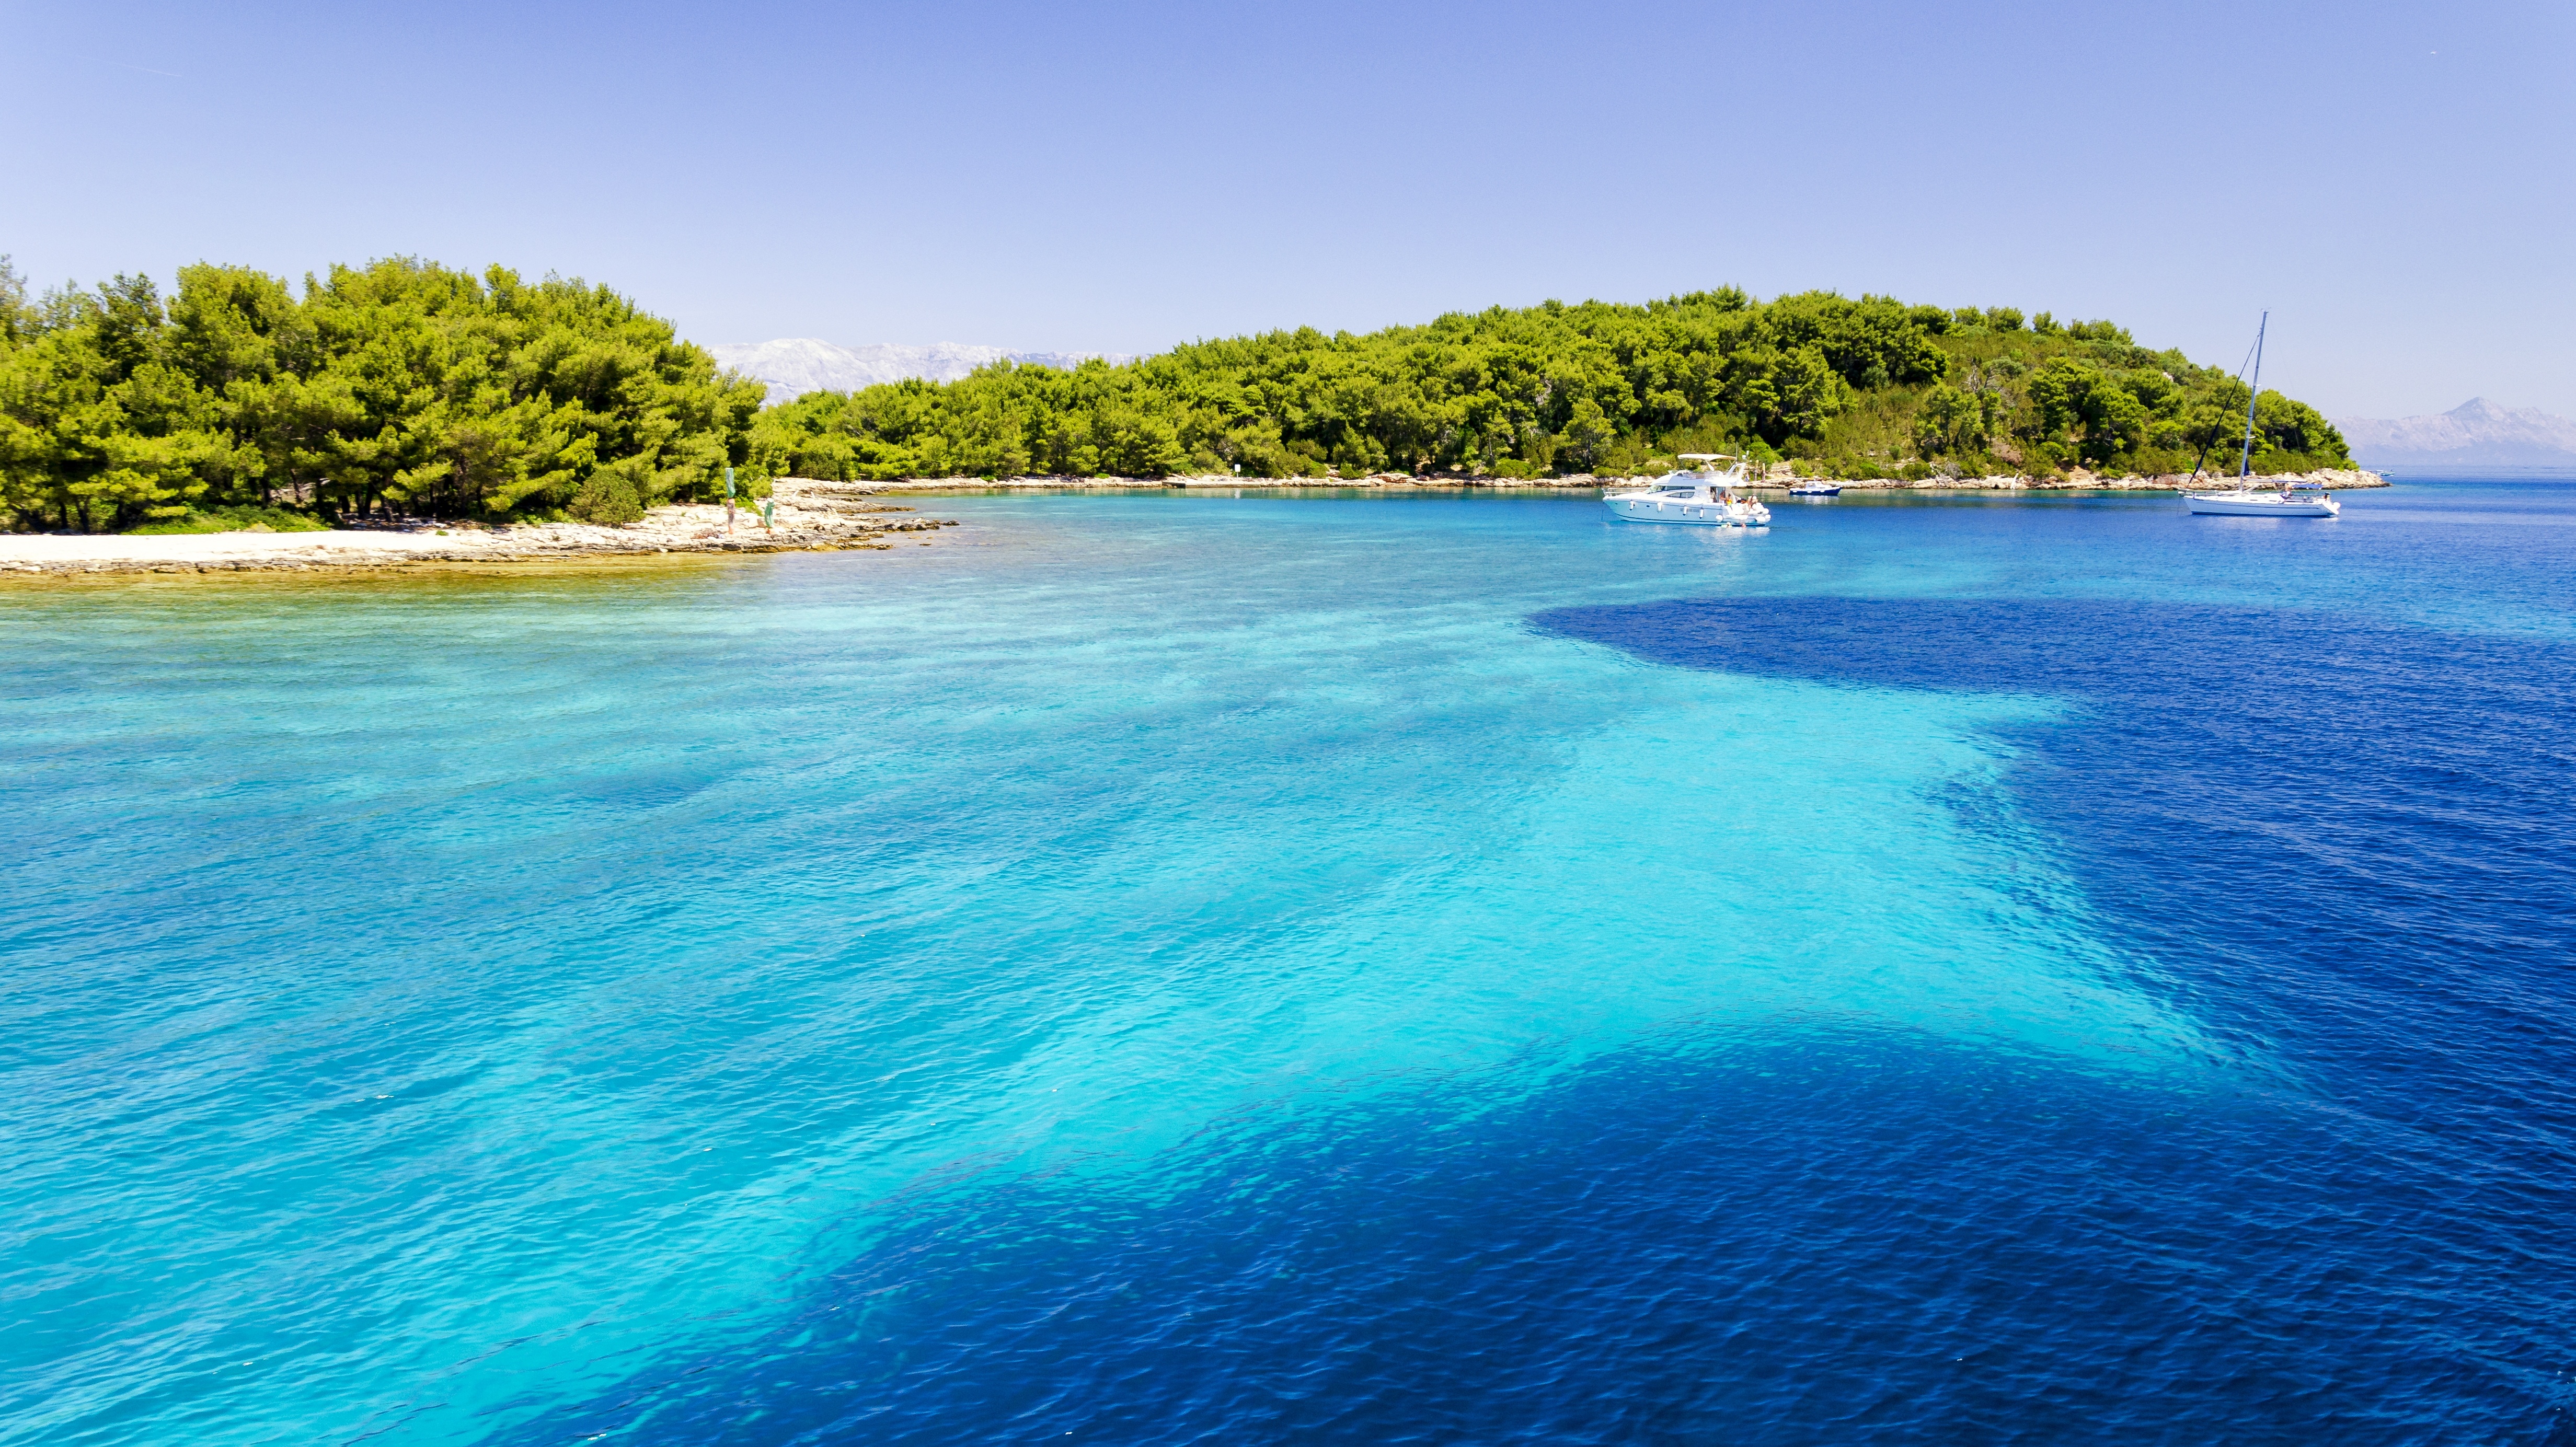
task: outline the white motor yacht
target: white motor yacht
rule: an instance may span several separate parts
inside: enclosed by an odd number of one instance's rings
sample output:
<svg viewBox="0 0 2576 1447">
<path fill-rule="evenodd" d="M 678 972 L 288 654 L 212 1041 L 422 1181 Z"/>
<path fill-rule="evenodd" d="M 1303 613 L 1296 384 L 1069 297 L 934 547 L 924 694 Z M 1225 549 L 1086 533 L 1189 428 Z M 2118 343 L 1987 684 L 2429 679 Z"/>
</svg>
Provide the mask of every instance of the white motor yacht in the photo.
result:
<svg viewBox="0 0 2576 1447">
<path fill-rule="evenodd" d="M 1730 457 L 1724 454 L 1682 454 L 1679 460 L 1687 466 L 1636 491 L 1605 493 L 1603 500 L 1614 516 L 1622 520 L 1742 528 L 1766 527 L 1772 519 L 1767 506 L 1750 496 L 1741 459 L 1721 473 L 1713 465 Z"/>
</svg>

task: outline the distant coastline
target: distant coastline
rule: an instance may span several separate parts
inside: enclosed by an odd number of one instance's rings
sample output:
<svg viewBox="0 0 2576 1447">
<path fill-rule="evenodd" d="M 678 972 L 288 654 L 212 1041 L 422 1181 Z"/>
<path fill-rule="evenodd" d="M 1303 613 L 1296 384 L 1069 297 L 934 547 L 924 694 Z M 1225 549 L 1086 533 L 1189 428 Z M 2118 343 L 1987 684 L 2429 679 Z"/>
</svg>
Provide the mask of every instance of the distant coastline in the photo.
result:
<svg viewBox="0 0 2576 1447">
<path fill-rule="evenodd" d="M 2336 420 L 2357 460 L 2368 467 L 2432 474 L 2496 470 L 2564 470 L 2576 467 L 2576 421 L 2537 409 L 2509 409 L 2478 396 L 2444 413 L 2391 419 L 2345 418 Z"/>
<path fill-rule="evenodd" d="M 815 391 L 852 391 L 909 380 L 943 383 L 962 379 L 980 368 L 1001 363 L 1069 371 L 1092 359 L 1119 366 L 1136 358 L 1118 353 L 1028 351 L 985 345 L 945 342 L 922 345 L 886 343 L 849 347 L 813 338 L 782 338 L 756 343 L 710 343 L 703 346 L 719 365 L 760 381 L 767 390 L 766 402 L 775 405 Z"/>
</svg>

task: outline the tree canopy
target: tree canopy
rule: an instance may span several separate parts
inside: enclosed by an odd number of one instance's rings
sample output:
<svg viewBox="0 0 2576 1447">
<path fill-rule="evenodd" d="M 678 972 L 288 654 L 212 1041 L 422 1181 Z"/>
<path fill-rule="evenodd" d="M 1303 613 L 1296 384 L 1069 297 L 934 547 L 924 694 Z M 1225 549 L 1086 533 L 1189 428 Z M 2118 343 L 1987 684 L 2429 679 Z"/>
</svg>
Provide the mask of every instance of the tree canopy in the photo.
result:
<svg viewBox="0 0 2576 1447">
<path fill-rule="evenodd" d="M 762 406 L 764 393 L 614 290 L 550 276 L 532 285 L 498 265 L 476 275 L 405 257 L 288 282 L 242 266 L 186 266 L 168 299 L 144 276 L 34 298 L 0 256 L 0 511 L 19 527 L 130 528 L 279 503 L 336 520 L 382 514 L 630 520 L 655 502 L 711 496 L 730 464 L 754 491 L 771 474 L 859 480 L 921 476 L 1416 473 L 1509 477 L 1651 471 L 1680 451 L 1741 452 L 1831 476 L 2177 471 L 2234 451 L 2248 401 L 2244 382 L 2171 351 L 2149 351 L 2107 320 L 2068 324 L 2002 307 L 1949 309 L 1813 291 L 1760 302 L 1731 287 L 1636 305 L 1591 302 L 1460 313 L 1362 335 L 1304 329 L 1190 343 L 1125 365 L 991 365 L 950 384 L 910 381 Z M 2344 440 L 2313 407 L 2269 391 L 2257 403 L 2256 469 L 2269 473 L 2350 464 Z"/>
<path fill-rule="evenodd" d="M 1733 287 L 1636 305 L 1591 302 L 1489 310 L 1361 335 L 1300 330 L 1193 343 L 1121 366 L 1089 362 L 1069 371 L 997 362 L 953 383 L 901 382 L 848 393 L 813 392 L 762 412 L 752 427 L 752 454 L 763 468 L 825 478 L 1236 471 L 1270 477 L 1393 470 L 1511 477 L 1645 471 L 1681 451 L 1738 451 L 1802 459 L 1802 471 L 1848 476 L 2189 470 L 2199 450 L 2236 439 L 2248 401 L 2245 384 L 2172 351 L 2147 351 L 2111 322 L 2062 323 L 2008 308 L 1947 309 L 1813 291 L 1759 303 Z M 2268 391 L 2259 403 L 2256 466 L 2267 473 L 2349 464 L 2344 441 L 2314 408 Z"/>
<path fill-rule="evenodd" d="M 605 521 L 631 520 L 653 501 L 707 494 L 728 462 L 747 461 L 750 423 L 765 394 L 760 384 L 719 373 L 709 355 L 611 289 L 553 277 L 531 284 L 498 265 L 478 276 L 403 257 L 306 277 L 300 298 L 285 281 L 242 266 L 183 267 L 166 302 L 148 277 L 120 276 L 91 290 L 56 289 L 31 302 L 17 273 L 0 257 L 0 508 L 20 526 L 123 529 L 217 507 L 281 503 L 339 518 L 389 513 L 463 518 L 565 513 Z"/>
</svg>

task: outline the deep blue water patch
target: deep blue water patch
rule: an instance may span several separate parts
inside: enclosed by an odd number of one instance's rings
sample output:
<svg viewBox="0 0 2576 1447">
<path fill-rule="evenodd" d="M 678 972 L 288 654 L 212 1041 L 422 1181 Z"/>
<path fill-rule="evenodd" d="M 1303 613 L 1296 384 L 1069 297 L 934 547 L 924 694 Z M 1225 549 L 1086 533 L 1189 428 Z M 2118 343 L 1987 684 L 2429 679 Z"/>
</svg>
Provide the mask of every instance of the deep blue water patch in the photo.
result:
<svg viewBox="0 0 2576 1447">
<path fill-rule="evenodd" d="M 1026 1179 L 931 1210 L 796 1302 L 763 1338 L 650 1374 L 605 1400 L 545 1417 L 512 1440 L 684 1443 L 1195 1442 L 2406 1442 L 2535 1440 L 2548 1427 L 2556 1364 L 2527 1328 L 2566 1302 L 2566 1280 L 2535 1277 L 2524 1245 L 2442 1229 L 2461 1202 L 2437 1173 L 2368 1164 L 2387 1143 L 2379 1124 L 2292 1094 L 2229 1090 L 2184 1099 L 2031 1059 L 1964 1051 L 1933 1041 L 1814 1028 L 1756 1042 L 1677 1030 L 1511 1111 L 1470 1113 L 1474 1081 L 1404 1092 L 1278 1138 L 1245 1126 L 1191 1152 L 1195 1186 L 1152 1204 L 1075 1184 Z"/>
<path fill-rule="evenodd" d="M 1676 666 L 1879 687 L 2052 695 L 2078 704 L 2064 720 L 2009 730 L 2025 757 L 2008 775 L 2019 812 L 2040 825 L 2131 949 L 2162 964 L 2198 1019 L 2276 1057 L 2317 1099 L 2349 1114 L 2348 1156 L 2330 1171 L 2352 1223 L 2306 1242 L 2304 1253 L 2395 1301 L 2426 1300 L 2466 1316 L 2475 1303 L 2515 1300 L 2521 1321 L 2472 1352 L 2461 1333 L 2458 1390 L 2481 1379 L 2502 1395 L 2560 1381 L 2576 1359 L 2576 1259 L 2564 1223 L 2576 1219 L 2576 649 L 2544 640 L 2465 635 L 2344 613 L 2081 601 L 1805 598 L 1677 601 L 1548 611 L 1541 626 Z M 2205 1168 L 2295 1180 L 2269 1146 L 2249 1137 Z"/>
<path fill-rule="evenodd" d="M 2572 1122 L 2566 1069 L 2576 1057 L 2576 693 L 2576 648 L 2541 640 L 2467 636 L 2346 615 L 2134 602 L 1812 599 L 1686 601 L 1549 611 L 1541 626 L 1677 666 L 1876 686 L 2061 696 L 2082 706 L 2065 721 L 2013 729 L 2031 756 L 2013 775 L 2019 804 L 2080 861 L 2091 893 L 2156 958 L 2194 961 L 2211 1003 L 2265 994 L 2278 1006 L 2260 1028 L 2287 1041 L 2335 1031 L 2316 1057 L 2359 1068 L 2349 1083 L 2420 1103 L 2431 1088 L 2460 1108 L 2501 1108 L 2561 1141 Z"/>
</svg>

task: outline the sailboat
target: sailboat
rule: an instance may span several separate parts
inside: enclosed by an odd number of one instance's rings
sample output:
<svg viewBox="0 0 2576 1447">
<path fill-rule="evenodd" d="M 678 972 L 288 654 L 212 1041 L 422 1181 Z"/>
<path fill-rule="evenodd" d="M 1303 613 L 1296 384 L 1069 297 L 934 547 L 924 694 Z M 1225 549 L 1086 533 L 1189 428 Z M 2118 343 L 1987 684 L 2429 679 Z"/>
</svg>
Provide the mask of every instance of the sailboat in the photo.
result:
<svg viewBox="0 0 2576 1447">
<path fill-rule="evenodd" d="M 2259 490 L 2251 483 L 2250 462 L 2264 338 L 2268 328 L 2268 311 L 2263 313 L 2253 359 L 2253 386 L 2250 394 L 2238 486 L 2227 492 L 2195 493 L 2186 491 L 2184 495 L 2190 514 L 2287 517 L 2339 517 L 2339 503 L 2321 483 L 2304 479 L 2284 484 L 2275 490 Z"/>
</svg>

